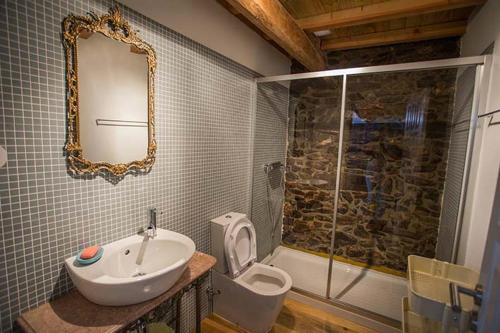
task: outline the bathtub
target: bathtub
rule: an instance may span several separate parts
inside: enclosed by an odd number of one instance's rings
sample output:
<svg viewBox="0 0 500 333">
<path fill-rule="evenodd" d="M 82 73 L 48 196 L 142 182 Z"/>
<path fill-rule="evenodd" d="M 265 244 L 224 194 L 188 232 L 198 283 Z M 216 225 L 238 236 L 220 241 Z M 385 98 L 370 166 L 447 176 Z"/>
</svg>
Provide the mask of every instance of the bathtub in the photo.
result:
<svg viewBox="0 0 500 333">
<path fill-rule="evenodd" d="M 331 284 L 331 298 L 401 322 L 401 307 L 402 297 L 407 296 L 407 280 L 404 278 L 340 262 L 334 260 Z M 292 278 L 294 288 L 325 297 L 328 272 L 329 259 L 319 256 L 281 246 L 278 246 L 272 255 L 265 258 L 262 262 L 285 270 Z"/>
</svg>

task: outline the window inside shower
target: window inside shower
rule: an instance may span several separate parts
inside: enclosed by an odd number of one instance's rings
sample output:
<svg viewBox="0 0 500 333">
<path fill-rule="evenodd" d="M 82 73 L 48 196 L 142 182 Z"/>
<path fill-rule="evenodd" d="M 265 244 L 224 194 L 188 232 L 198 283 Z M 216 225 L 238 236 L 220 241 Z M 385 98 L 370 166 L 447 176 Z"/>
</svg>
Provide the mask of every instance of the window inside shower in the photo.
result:
<svg viewBox="0 0 500 333">
<path fill-rule="evenodd" d="M 343 301 L 377 314 L 399 320 L 400 293 L 405 293 L 405 281 L 408 255 L 415 255 L 452 261 L 457 241 L 455 236 L 464 201 L 464 185 L 470 153 L 467 148 L 472 137 L 471 128 L 475 118 L 475 85 L 481 64 L 439 66 L 433 61 L 414 67 L 405 65 L 383 66 L 379 69 L 336 71 L 323 76 L 298 78 L 256 83 L 254 162 L 252 204 L 252 217 L 258 236 L 259 258 L 287 270 L 294 281 L 294 288 L 326 298 Z M 285 163 L 282 197 L 265 190 L 270 180 L 263 166 L 278 161 Z M 380 297 L 392 297 L 398 308 L 378 311 L 376 304 Z M 277 205 L 281 217 L 276 230 L 269 213 L 269 206 L 276 212 Z M 356 290 L 357 286 L 364 286 L 365 290 Z"/>
</svg>

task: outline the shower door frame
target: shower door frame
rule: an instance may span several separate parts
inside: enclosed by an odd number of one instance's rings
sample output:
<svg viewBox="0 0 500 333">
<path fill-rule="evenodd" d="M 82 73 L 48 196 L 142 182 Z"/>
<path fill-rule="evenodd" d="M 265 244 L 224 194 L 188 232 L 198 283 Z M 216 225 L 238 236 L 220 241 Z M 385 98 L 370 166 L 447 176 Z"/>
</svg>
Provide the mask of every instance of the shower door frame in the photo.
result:
<svg viewBox="0 0 500 333">
<path fill-rule="evenodd" d="M 342 87 L 339 145 L 336 178 L 336 185 L 334 199 L 334 208 L 332 224 L 332 232 L 329 257 L 328 275 L 325 298 L 329 301 L 344 306 L 353 307 L 343 301 L 333 300 L 330 296 L 331 284 L 333 277 L 333 263 L 338 202 L 340 189 L 340 180 L 343 152 L 344 130 L 346 99 L 347 80 L 349 76 L 367 74 L 388 73 L 438 69 L 458 68 L 475 66 L 475 78 L 470 119 L 469 133 L 467 142 L 466 155 L 459 202 L 459 207 L 453 244 L 451 262 L 456 263 L 464 214 L 463 208 L 465 204 L 467 186 L 469 179 L 472 151 L 477 123 L 479 110 L 484 108 L 485 98 L 481 91 L 485 92 L 491 61 L 491 55 L 466 57 L 437 60 L 386 65 L 341 69 L 295 74 L 260 77 L 255 79 L 254 84 L 272 82 L 340 76 L 343 78 Z"/>
</svg>

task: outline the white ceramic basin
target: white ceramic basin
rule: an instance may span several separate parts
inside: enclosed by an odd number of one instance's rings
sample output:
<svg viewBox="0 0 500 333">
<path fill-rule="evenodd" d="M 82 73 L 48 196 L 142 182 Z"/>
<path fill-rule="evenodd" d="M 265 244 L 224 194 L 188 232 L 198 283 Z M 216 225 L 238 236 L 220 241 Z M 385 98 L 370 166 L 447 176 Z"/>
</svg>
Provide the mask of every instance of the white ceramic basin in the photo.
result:
<svg viewBox="0 0 500 333">
<path fill-rule="evenodd" d="M 76 256 L 66 259 L 65 263 L 71 278 L 80 293 L 92 302 L 103 305 L 117 306 L 135 304 L 151 299 L 163 293 L 172 287 L 182 274 L 195 251 L 195 243 L 189 238 L 181 234 L 162 229 L 157 229 L 157 236 L 152 239 L 146 239 L 141 235 L 135 235 L 103 246 L 104 250 L 102 258 L 93 264 L 85 266 L 76 263 Z"/>
</svg>

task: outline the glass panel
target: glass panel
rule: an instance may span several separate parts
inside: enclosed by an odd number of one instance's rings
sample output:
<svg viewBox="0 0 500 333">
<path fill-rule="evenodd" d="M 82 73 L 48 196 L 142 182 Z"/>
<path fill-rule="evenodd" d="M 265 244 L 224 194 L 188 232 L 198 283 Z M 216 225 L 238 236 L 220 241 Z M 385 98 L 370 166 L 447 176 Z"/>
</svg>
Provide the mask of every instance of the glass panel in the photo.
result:
<svg viewBox="0 0 500 333">
<path fill-rule="evenodd" d="M 255 131 L 254 168 L 252 219 L 257 230 L 259 255 L 261 259 L 272 253 L 266 262 L 284 270 L 291 275 L 295 287 L 324 297 L 326 292 L 333 220 L 333 211 L 336 175 L 342 86 L 342 77 L 297 80 L 287 83 L 258 84 L 257 95 L 257 109 Z M 286 158 L 286 179 L 281 193 L 278 189 L 282 173 L 264 172 L 263 165 L 277 161 L 285 162 Z M 271 244 L 273 225 L 270 212 L 274 212 L 279 201 L 279 221 L 273 243 Z M 282 131 L 283 106 L 287 106 L 284 118 L 288 120 L 288 145 L 286 132 L 281 139 L 277 137 Z M 285 87 L 288 94 L 286 103 L 278 96 L 283 96 Z M 270 250 L 277 247 L 275 251 Z"/>
<path fill-rule="evenodd" d="M 322 256 L 329 256 L 331 242 L 338 149 L 342 87 L 342 77 L 329 77 L 323 78 L 291 81 L 290 89 L 289 127 L 288 134 L 287 165 L 283 235 L 282 244 L 296 249 L 303 250 Z"/>
<path fill-rule="evenodd" d="M 265 173 L 264 165 L 276 162 L 284 164 L 286 156 L 287 119 L 289 100 L 289 92 L 288 85 L 274 82 L 257 84 L 256 93 L 256 110 L 254 122 L 253 173 L 251 219 L 256 231 L 257 253 L 259 261 L 263 260 L 279 244 L 281 237 L 284 182 L 284 168 L 276 169 L 270 174 L 271 178 Z"/>
<path fill-rule="evenodd" d="M 458 117 L 458 109 L 462 115 L 469 114 L 471 105 L 462 103 L 455 108 L 457 69 L 444 69 L 394 73 L 367 74 L 348 77 L 341 183 L 334 252 L 335 257 L 330 297 L 399 320 L 401 297 L 407 293 L 404 280 L 400 278 L 406 275 L 407 256 L 413 254 L 428 257 L 435 257 L 445 184 L 452 133 L 468 136 L 469 117 Z M 454 171 L 456 180 L 462 176 L 465 153 L 461 151 L 458 158 L 449 162 L 461 166 Z M 457 193 L 452 194 L 458 204 Z M 372 270 L 377 270 L 388 274 L 381 274 Z"/>
</svg>

